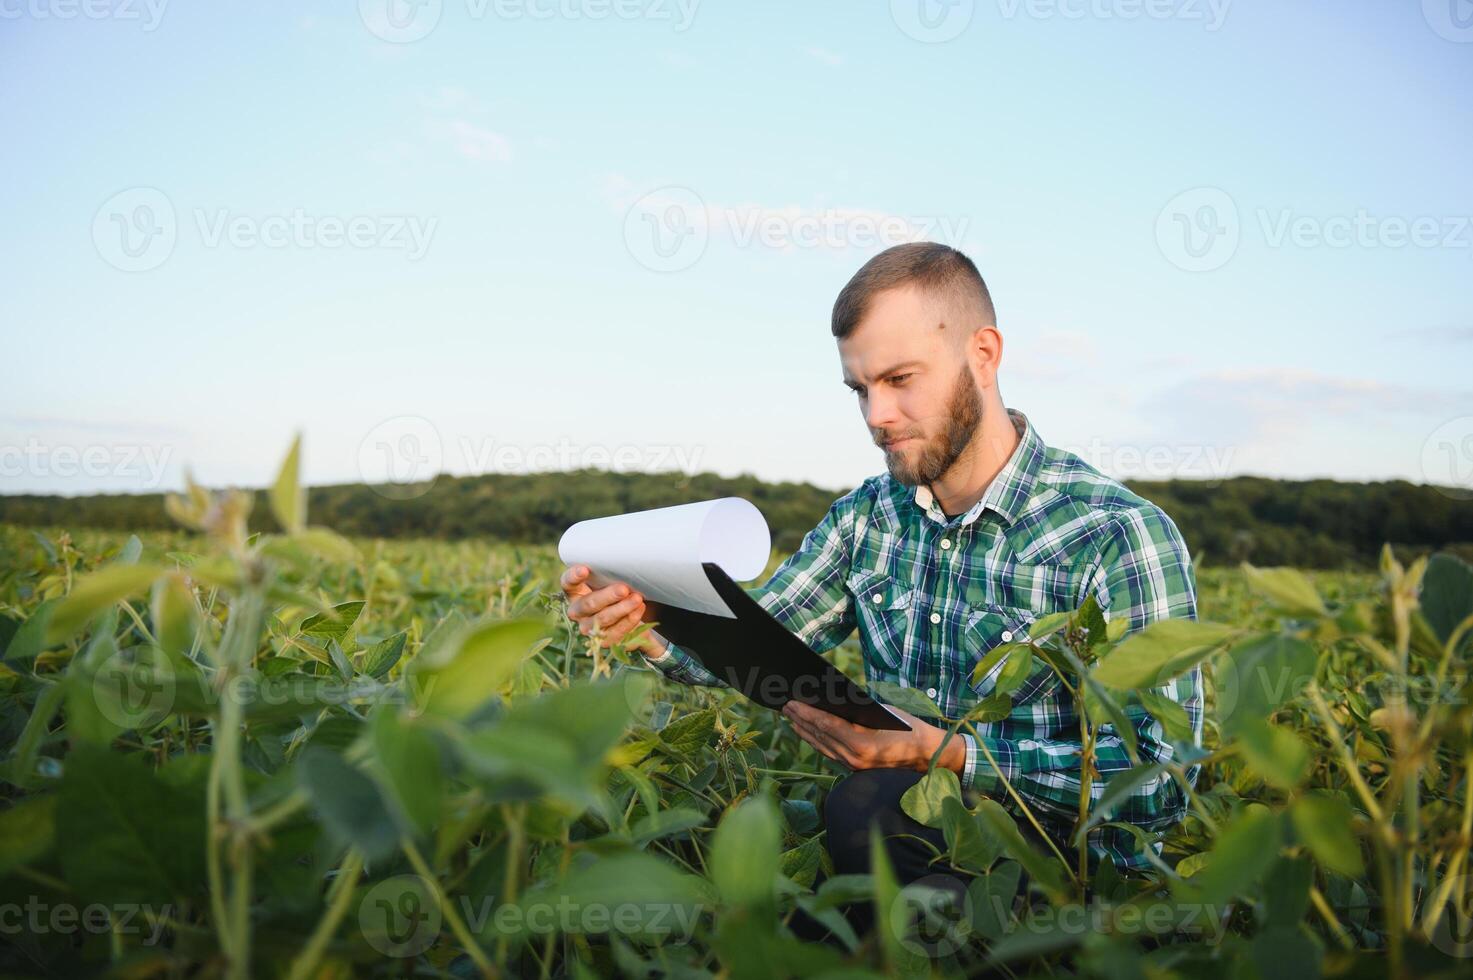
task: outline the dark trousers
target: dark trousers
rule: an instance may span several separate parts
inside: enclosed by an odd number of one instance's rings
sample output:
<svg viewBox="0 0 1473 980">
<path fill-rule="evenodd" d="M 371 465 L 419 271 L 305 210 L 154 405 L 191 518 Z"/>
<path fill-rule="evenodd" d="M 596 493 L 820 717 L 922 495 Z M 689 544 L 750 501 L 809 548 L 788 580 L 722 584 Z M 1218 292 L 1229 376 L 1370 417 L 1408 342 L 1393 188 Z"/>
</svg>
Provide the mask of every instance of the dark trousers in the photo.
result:
<svg viewBox="0 0 1473 980">
<path fill-rule="evenodd" d="M 823 806 L 826 845 L 837 875 L 871 873 L 870 828 L 878 828 L 888 858 L 900 886 L 924 880 L 927 885 L 953 892 L 960 904 L 968 880 L 954 870 L 944 856 L 947 850 L 943 832 L 918 823 L 901 809 L 901 796 L 922 777 L 922 772 L 906 769 L 873 769 L 855 771 L 832 787 Z M 843 910 L 860 937 L 873 929 L 873 909 L 870 903 L 858 903 Z M 804 938 L 819 939 L 825 930 L 803 917 L 794 919 L 795 931 Z"/>
</svg>

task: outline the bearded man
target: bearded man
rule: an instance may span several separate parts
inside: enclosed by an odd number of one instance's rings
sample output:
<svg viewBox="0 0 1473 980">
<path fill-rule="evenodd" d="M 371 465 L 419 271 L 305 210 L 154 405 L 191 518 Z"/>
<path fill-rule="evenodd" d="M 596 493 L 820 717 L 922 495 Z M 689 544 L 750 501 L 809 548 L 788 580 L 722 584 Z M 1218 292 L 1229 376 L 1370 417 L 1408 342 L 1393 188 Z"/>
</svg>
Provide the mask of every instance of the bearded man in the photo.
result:
<svg viewBox="0 0 1473 980">
<path fill-rule="evenodd" d="M 858 633 L 867 677 L 923 691 L 950 718 L 959 718 L 993 691 L 1003 662 L 973 681 L 973 668 L 997 644 L 1026 641 L 1036 619 L 1096 599 L 1107 621 L 1123 620 L 1128 634 L 1166 617 L 1196 618 L 1195 578 L 1189 553 L 1175 524 L 1161 509 L 1068 452 L 1047 446 L 1023 412 L 1005 407 L 998 384 L 1004 346 L 989 290 L 971 259 L 944 244 L 918 243 L 892 247 L 869 260 L 842 289 L 831 320 L 844 380 L 888 469 L 842 496 L 763 586 L 747 590 L 774 617 L 819 653 Z M 946 734 L 941 719 L 911 718 L 907 733 L 863 728 L 793 700 L 782 711 L 802 740 L 850 771 L 824 800 L 825 842 L 837 874 L 869 872 L 869 828 L 878 826 L 901 884 L 938 874 L 933 855 L 947 851 L 941 831 L 920 825 L 901 810 L 900 797 L 923 775 Z M 1013 695 L 1009 716 L 947 741 L 937 764 L 956 772 L 963 789 L 1013 807 L 1004 779 L 1053 834 L 1066 839 L 1077 815 L 1081 789 L 1079 726 L 1072 697 L 1057 675 L 1042 662 Z M 622 582 L 592 591 L 586 566 L 574 566 L 562 574 L 569 614 L 587 634 L 597 625 L 604 642 L 617 642 L 645 618 L 644 598 Z M 1118 818 L 1155 831 L 1182 818 L 1187 803 L 1178 784 L 1166 776 L 1144 781 L 1118 809 Z M 652 631 L 644 635 L 640 652 L 668 677 L 687 684 L 722 684 L 692 656 Z M 1121 870 L 1147 864 L 1128 830 L 1106 826 L 1088 834 L 1091 858 L 1109 857 Z M 1107 779 L 1132 765 L 1121 737 L 1109 724 L 1098 733 L 1090 792 L 1097 799 Z M 1175 751 L 1155 718 L 1134 704 L 1127 709 L 1143 763 L 1170 761 Z M 1181 704 L 1200 744 L 1203 695 L 1199 668 L 1155 690 Z"/>
</svg>

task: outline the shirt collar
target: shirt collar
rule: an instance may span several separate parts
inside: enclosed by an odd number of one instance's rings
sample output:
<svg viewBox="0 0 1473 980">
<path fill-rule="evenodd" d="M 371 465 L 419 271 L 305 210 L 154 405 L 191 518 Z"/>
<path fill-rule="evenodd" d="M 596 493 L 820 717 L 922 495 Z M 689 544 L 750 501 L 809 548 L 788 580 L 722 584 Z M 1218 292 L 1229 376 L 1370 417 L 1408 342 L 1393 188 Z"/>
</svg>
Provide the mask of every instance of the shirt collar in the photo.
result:
<svg viewBox="0 0 1473 980">
<path fill-rule="evenodd" d="M 990 484 L 983 496 L 960 518 L 959 525 L 969 525 L 985 510 L 991 510 L 1008 523 L 1012 523 L 1020 514 L 1031 494 L 1045 455 L 1045 445 L 1023 412 L 1006 409 L 1020 440 L 1008 460 Z M 928 485 L 919 485 L 914 488 L 913 501 L 926 515 L 943 524 L 950 523 L 937 503 Z"/>
</svg>

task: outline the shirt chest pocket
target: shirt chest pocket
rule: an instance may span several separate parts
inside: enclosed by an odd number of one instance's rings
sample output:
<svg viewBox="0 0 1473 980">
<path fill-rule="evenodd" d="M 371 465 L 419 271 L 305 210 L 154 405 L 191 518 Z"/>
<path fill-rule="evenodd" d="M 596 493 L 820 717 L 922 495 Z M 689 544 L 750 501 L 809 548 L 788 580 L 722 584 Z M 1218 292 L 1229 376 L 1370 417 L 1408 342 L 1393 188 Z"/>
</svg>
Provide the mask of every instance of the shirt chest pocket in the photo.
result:
<svg viewBox="0 0 1473 980">
<path fill-rule="evenodd" d="M 908 638 L 915 590 L 913 585 L 882 571 L 856 570 L 849 574 L 845 582 L 853 598 L 856 622 L 860 635 L 860 643 L 866 664 L 874 664 L 887 671 L 897 671 L 902 662 Z"/>
<path fill-rule="evenodd" d="M 963 642 L 969 684 L 977 697 L 984 698 L 992 694 L 1008 658 L 1004 657 L 991 664 L 983 676 L 972 680 L 969 672 L 999 645 L 1029 642 L 1033 625 L 1041 616 L 1072 609 L 1073 584 L 1068 569 L 1058 566 L 1027 566 L 1017 565 L 988 583 L 969 584 L 964 591 L 969 611 Z M 1059 678 L 1043 660 L 1035 658 L 1029 676 L 1012 693 L 1013 704 L 1024 705 L 1042 698 L 1059 685 Z"/>
</svg>

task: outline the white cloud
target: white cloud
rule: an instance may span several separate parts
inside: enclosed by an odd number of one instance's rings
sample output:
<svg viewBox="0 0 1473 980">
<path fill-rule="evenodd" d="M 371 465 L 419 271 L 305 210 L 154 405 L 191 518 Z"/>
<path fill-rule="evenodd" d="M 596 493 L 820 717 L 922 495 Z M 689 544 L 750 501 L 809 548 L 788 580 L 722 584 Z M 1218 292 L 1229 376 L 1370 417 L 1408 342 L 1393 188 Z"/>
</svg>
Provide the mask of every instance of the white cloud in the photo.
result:
<svg viewBox="0 0 1473 980">
<path fill-rule="evenodd" d="M 844 63 L 841 55 L 824 48 L 816 46 L 810 46 L 805 49 L 805 53 L 811 58 L 828 67 L 835 68 L 839 67 Z"/>
<path fill-rule="evenodd" d="M 457 153 L 470 159 L 493 162 L 509 162 L 512 158 L 511 144 L 504 135 L 462 119 L 451 120 L 448 125 Z"/>
</svg>

